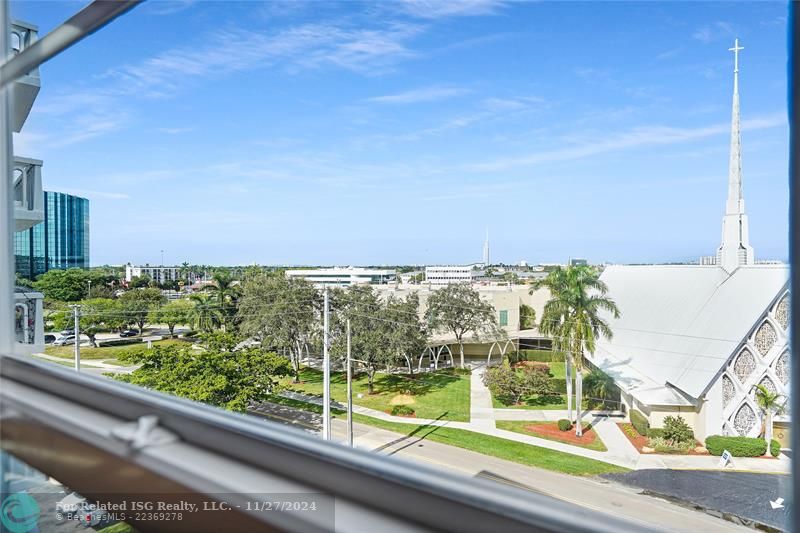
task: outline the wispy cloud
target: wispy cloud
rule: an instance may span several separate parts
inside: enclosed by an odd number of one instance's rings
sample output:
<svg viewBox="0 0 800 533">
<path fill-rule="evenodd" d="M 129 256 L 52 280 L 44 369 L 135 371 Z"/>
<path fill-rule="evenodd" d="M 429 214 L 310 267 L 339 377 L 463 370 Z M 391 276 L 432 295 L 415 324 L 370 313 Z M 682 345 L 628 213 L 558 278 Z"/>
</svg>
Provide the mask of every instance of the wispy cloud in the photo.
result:
<svg viewBox="0 0 800 533">
<path fill-rule="evenodd" d="M 196 0 L 161 0 L 159 1 L 146 3 L 146 9 L 148 14 L 157 15 L 171 15 L 182 11 L 191 7 L 196 4 Z"/>
<path fill-rule="evenodd" d="M 509 2 L 503 0 L 402 0 L 393 5 L 400 11 L 416 17 L 430 19 L 459 16 L 470 16 L 491 15 L 496 13 Z"/>
<path fill-rule="evenodd" d="M 707 44 L 725 37 L 733 36 L 735 32 L 734 28 L 730 23 L 722 21 L 719 21 L 702 27 L 696 30 L 692 35 L 694 39 Z"/>
<path fill-rule="evenodd" d="M 694 128 L 679 128 L 664 126 L 649 126 L 637 128 L 601 139 L 591 138 L 567 147 L 515 157 L 499 158 L 488 162 L 466 165 L 467 170 L 482 172 L 503 171 L 520 167 L 528 167 L 547 162 L 577 160 L 596 155 L 638 147 L 677 144 L 701 139 L 729 132 L 730 124 L 725 123 Z M 778 113 L 771 115 L 742 121 L 742 130 L 754 130 L 785 126 L 787 122 L 785 114 Z"/>
<path fill-rule="evenodd" d="M 194 128 L 188 127 L 160 127 L 157 131 L 171 135 L 175 135 L 190 132 L 194 130 Z"/>
<path fill-rule="evenodd" d="M 439 101 L 444 100 L 463 95 L 471 91 L 467 89 L 458 87 L 440 87 L 434 86 L 410 90 L 399 93 L 373 97 L 366 99 L 370 102 L 386 104 L 408 104 Z"/>
</svg>

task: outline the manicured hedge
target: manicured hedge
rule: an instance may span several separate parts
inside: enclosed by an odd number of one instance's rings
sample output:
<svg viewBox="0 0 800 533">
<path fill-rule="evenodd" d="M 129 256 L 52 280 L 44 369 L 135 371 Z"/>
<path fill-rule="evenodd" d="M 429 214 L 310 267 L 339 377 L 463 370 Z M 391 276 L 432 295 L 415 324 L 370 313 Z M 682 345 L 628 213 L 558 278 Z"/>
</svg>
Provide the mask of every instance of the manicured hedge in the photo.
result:
<svg viewBox="0 0 800 533">
<path fill-rule="evenodd" d="M 558 427 L 560 431 L 568 431 L 572 428 L 572 424 L 569 420 L 565 419 L 561 419 L 559 420 L 558 421 Z"/>
<path fill-rule="evenodd" d="M 563 361 L 563 356 L 561 353 L 541 350 L 520 350 L 520 360 L 543 362 Z"/>
<path fill-rule="evenodd" d="M 640 435 L 645 437 L 649 436 L 649 423 L 646 417 L 640 411 L 636 410 L 630 410 L 630 417 L 631 423 Z"/>
<path fill-rule="evenodd" d="M 734 457 L 757 457 L 766 454 L 766 443 L 764 439 L 747 437 L 714 435 L 706 438 L 705 445 L 711 455 L 721 456 L 724 450 L 728 450 Z"/>
<path fill-rule="evenodd" d="M 647 436 L 651 438 L 663 438 L 665 433 L 663 428 L 650 428 L 648 431 Z"/>
<path fill-rule="evenodd" d="M 415 414 L 415 410 L 407 405 L 395 405 L 391 410 L 391 414 L 397 416 L 411 416 Z"/>
<path fill-rule="evenodd" d="M 781 451 L 781 447 L 780 442 L 775 439 L 772 439 L 770 445 L 770 452 L 772 456 L 777 457 L 779 456 Z"/>
<path fill-rule="evenodd" d="M 115 346 L 130 345 L 132 344 L 143 343 L 142 338 L 140 337 L 133 338 L 126 338 L 103 340 L 98 340 L 98 344 L 100 347 Z"/>
</svg>

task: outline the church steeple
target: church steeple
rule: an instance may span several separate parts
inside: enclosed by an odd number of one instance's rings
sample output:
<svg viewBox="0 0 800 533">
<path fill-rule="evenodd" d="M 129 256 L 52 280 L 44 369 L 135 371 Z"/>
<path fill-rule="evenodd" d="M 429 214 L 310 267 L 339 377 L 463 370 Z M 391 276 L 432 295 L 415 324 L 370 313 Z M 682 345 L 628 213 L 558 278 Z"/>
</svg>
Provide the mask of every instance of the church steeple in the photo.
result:
<svg viewBox="0 0 800 533">
<path fill-rule="evenodd" d="M 739 68 L 739 52 L 745 48 L 739 46 L 739 42 L 737 37 L 734 47 L 729 50 L 734 52 L 734 80 L 732 110 L 732 119 L 727 201 L 722 230 L 722 242 L 717 253 L 717 265 L 723 267 L 726 271 L 731 272 L 741 265 L 752 264 L 754 260 L 752 248 L 749 244 L 749 230 L 747 217 L 745 213 L 742 189 L 740 113 L 738 78 Z"/>
</svg>

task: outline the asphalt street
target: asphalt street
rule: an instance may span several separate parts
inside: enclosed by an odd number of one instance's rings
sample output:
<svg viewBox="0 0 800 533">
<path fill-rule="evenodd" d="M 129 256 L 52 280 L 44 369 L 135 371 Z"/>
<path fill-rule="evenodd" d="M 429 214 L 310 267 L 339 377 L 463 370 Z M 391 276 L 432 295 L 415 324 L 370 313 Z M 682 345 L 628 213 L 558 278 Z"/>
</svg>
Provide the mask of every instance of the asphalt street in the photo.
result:
<svg viewBox="0 0 800 533">
<path fill-rule="evenodd" d="M 642 489 L 647 493 L 664 497 L 693 507 L 724 514 L 730 521 L 738 519 L 745 525 L 755 526 L 762 525 L 785 531 L 788 517 L 788 502 L 791 480 L 788 475 L 741 472 L 706 471 L 688 470 L 639 470 L 623 474 L 606 474 L 604 478 Z M 777 498 L 785 498 L 781 503 Z"/>
</svg>

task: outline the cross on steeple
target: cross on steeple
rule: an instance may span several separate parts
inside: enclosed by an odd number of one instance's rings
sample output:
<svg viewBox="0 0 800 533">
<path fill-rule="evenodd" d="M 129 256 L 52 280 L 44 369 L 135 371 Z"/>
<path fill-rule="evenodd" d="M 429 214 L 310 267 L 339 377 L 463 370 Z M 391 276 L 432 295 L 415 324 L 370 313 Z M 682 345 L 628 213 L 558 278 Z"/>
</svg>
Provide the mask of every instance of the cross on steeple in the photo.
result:
<svg viewBox="0 0 800 533">
<path fill-rule="evenodd" d="M 740 47 L 739 44 L 738 38 L 736 38 L 734 47 L 729 49 L 729 51 L 733 51 L 734 52 L 735 60 L 735 64 L 734 73 L 738 73 L 739 69 L 738 68 L 738 59 L 739 51 L 743 50 L 744 48 L 745 47 Z"/>
</svg>

